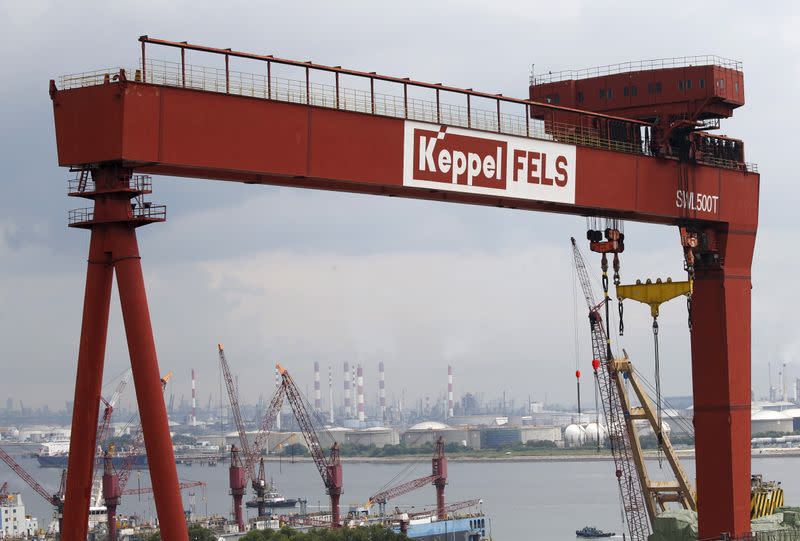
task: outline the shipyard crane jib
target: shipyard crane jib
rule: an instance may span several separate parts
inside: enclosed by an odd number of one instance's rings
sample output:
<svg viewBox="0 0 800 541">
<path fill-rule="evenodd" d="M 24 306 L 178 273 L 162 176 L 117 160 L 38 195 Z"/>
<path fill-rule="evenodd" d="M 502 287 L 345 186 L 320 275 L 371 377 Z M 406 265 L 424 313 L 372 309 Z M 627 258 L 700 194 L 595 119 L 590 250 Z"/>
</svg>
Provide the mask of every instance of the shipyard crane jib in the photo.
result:
<svg viewBox="0 0 800 541">
<path fill-rule="evenodd" d="M 120 489 L 124 491 L 139 454 L 144 443 L 144 433 L 143 426 L 140 422 L 135 428 L 128 453 L 126 454 L 119 472 L 117 472 Z M 163 395 L 167 385 L 173 375 L 172 370 L 160 379 L 161 390 Z M 109 448 L 109 454 L 113 454 L 114 448 Z M 150 465 L 149 458 L 148 460 L 148 468 Z"/>
<path fill-rule="evenodd" d="M 27 484 L 38 494 L 55 508 L 56 513 L 59 524 L 59 532 L 63 531 L 61 528 L 66 482 L 66 470 L 62 470 L 62 472 L 59 489 L 56 493 L 52 494 L 39 483 L 9 454 L 0 446 L 0 459 L 4 462 Z M 5 488 L 6 484 L 2 486 Z"/>
<path fill-rule="evenodd" d="M 331 526 L 337 528 L 341 526 L 340 517 L 340 499 L 342 492 L 342 468 L 339 455 L 339 447 L 337 442 L 331 438 L 332 444 L 329 455 L 326 456 L 319 439 L 319 433 L 325 428 L 317 425 L 309 412 L 310 408 L 306 406 L 305 400 L 288 371 L 279 364 L 275 364 L 281 377 L 281 386 L 291 407 L 306 442 L 309 451 L 321 477 L 327 493 L 330 497 L 331 515 Z"/>
<path fill-rule="evenodd" d="M 760 176 L 744 159 L 743 144 L 704 134 L 677 130 L 666 145 L 648 145 L 656 129 L 652 123 L 403 78 L 142 36 L 142 63 L 132 69 L 103 70 L 50 80 L 59 165 L 76 169 L 80 178 L 68 188 L 70 196 L 91 200 L 94 206 L 69 212 L 69 226 L 91 230 L 77 370 L 65 518 L 68 541 L 85 539 L 112 284 L 116 276 L 160 522 L 166 541 L 187 538 L 164 400 L 152 380 L 158 373 L 158 363 L 135 228 L 166 220 L 166 207 L 144 200 L 153 191 L 147 173 L 419 199 L 675 225 L 686 228 L 701 241 L 690 248 L 697 260 L 692 308 L 692 378 L 695 411 L 699 536 L 710 538 L 724 532 L 736 537 L 749 533 L 751 268 L 758 222 Z M 216 56 L 225 69 L 196 69 L 186 63 L 187 50 Z M 165 62 L 152 58 L 153 45 L 176 48 L 181 62 Z M 260 64 L 258 73 L 244 74 L 229 66 L 239 58 Z M 295 71 L 298 81 L 288 81 L 269 71 L 276 65 Z M 354 78 L 370 90 L 353 92 L 341 86 Z"/>
<path fill-rule="evenodd" d="M 254 441 L 251 445 L 240 410 L 238 393 L 222 344 L 218 344 L 219 359 L 231 407 L 232 412 L 239 436 L 242 461 L 256 497 L 259 518 L 266 514 L 266 499 L 267 485 L 263 460 L 261 454 L 268 437 L 283 406 L 284 393 L 281 387 L 276 389 L 266 413 L 261 422 Z M 230 485 L 232 493 L 238 492 L 238 488 Z M 257 461 L 260 467 L 256 470 Z M 232 476 L 230 482 L 235 481 Z M 238 476 L 236 480 L 238 484 Z"/>
<path fill-rule="evenodd" d="M 639 477 L 625 419 L 628 414 L 614 384 L 614 380 L 618 377 L 613 360 L 609 354 L 610 347 L 599 310 L 608 300 L 598 304 L 595 299 L 586 264 L 574 238 L 571 238 L 575 269 L 589 310 L 589 318 L 593 358 L 599 362 L 599 367 L 595 371 L 606 421 L 609 439 L 619 485 L 624 513 L 631 541 L 646 541 L 650 533 L 650 524 L 646 504 Z"/>
<path fill-rule="evenodd" d="M 436 442 L 432 459 L 432 474 L 427 476 L 412 480 L 381 491 L 370 497 L 365 507 L 369 508 L 374 503 L 379 503 L 380 515 L 385 515 L 385 506 L 387 501 L 423 487 L 432 483 L 436 488 L 436 500 L 437 516 L 445 519 L 444 489 L 447 483 L 447 459 L 445 455 L 445 444 L 441 435 Z"/>
<path fill-rule="evenodd" d="M 138 425 L 133 434 L 132 443 L 128 453 L 125 457 L 119 472 L 114 470 L 113 463 L 114 445 L 110 445 L 103 453 L 102 495 L 106 509 L 109 532 L 108 537 L 109 541 L 116 541 L 117 537 L 116 518 L 116 510 L 120 503 L 121 496 L 128 493 L 125 488 L 129 480 L 130 475 L 144 441 L 142 426 Z M 170 372 L 160 379 L 162 395 L 174 372 Z M 125 387 L 121 383 L 120 387 Z"/>
<path fill-rule="evenodd" d="M 445 517 L 450 513 L 463 509 L 480 505 L 484 502 L 481 498 L 454 502 L 446 505 L 443 510 Z M 413 513 L 409 514 L 410 517 L 417 517 L 428 516 L 435 512 L 439 515 L 439 511 L 435 509 L 431 509 L 431 510 Z"/>
<path fill-rule="evenodd" d="M 238 432 L 240 443 L 239 447 L 242 455 L 245 468 L 250 479 L 255 479 L 254 466 L 252 462 L 252 455 L 249 440 L 241 413 L 237 391 L 230 368 L 227 361 L 222 344 L 218 344 L 218 348 L 219 360 L 223 375 L 230 403 L 232 415 Z"/>
<path fill-rule="evenodd" d="M 144 487 L 132 489 L 127 489 L 121 492 L 126 495 L 136 495 L 151 494 L 154 490 L 152 486 L 148 487 Z M 183 490 L 196 487 L 203 487 L 207 486 L 207 483 L 202 481 L 183 481 L 179 482 L 179 489 Z"/>
<path fill-rule="evenodd" d="M 111 397 L 107 400 L 101 396 L 101 400 L 105 405 L 101 424 L 98 428 L 98 432 L 97 436 L 98 444 L 102 447 L 107 437 L 111 419 L 114 409 L 120 397 L 128 382 L 130 374 L 130 370 L 128 370 L 122 378 L 115 389 Z"/>
</svg>

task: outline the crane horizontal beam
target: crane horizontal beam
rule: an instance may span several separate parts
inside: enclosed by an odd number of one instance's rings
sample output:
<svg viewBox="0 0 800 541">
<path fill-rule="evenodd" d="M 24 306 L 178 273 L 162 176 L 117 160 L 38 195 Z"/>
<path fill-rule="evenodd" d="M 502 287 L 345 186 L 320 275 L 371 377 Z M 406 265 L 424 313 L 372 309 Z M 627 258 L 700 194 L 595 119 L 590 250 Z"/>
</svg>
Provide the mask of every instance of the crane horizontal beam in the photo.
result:
<svg viewBox="0 0 800 541">
<path fill-rule="evenodd" d="M 145 173 L 392 196 L 582 215 L 603 215 L 648 222 L 678 224 L 693 220 L 736 224 L 736 231 L 751 232 L 756 228 L 759 176 L 746 170 L 715 167 L 650 156 L 620 142 L 582 131 L 582 127 L 554 126 L 545 122 L 539 132 L 524 129 L 526 116 L 507 122 L 523 131 L 498 133 L 497 121 L 478 123 L 476 112 L 448 120 L 423 103 L 418 115 L 403 114 L 403 105 L 385 105 L 400 118 L 373 113 L 370 105 L 358 105 L 359 113 L 335 106 L 336 99 L 311 89 L 297 97 L 287 93 L 267 99 L 160 84 L 143 83 L 120 78 L 117 82 L 53 91 L 59 164 L 76 167 L 110 161 L 121 162 Z M 86 133 L 103 133 L 103 138 L 87 137 Z M 427 121 L 407 120 L 404 115 Z"/>
</svg>

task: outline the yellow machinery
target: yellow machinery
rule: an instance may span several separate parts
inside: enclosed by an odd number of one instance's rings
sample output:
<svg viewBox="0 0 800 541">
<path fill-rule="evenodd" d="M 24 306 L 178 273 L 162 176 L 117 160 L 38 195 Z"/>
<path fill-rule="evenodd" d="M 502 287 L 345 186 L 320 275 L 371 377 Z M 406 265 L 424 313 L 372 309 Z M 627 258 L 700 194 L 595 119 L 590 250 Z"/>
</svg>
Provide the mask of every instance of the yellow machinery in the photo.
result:
<svg viewBox="0 0 800 541">
<path fill-rule="evenodd" d="M 779 482 L 769 481 L 770 482 L 763 481 L 761 474 L 751 476 L 751 496 L 750 515 L 751 519 L 756 519 L 768 515 L 773 514 L 776 510 L 784 505 L 784 493 Z"/>
<path fill-rule="evenodd" d="M 614 367 L 617 377 L 614 378 L 617 391 L 623 402 L 624 410 L 630 413 L 626 417 L 626 425 L 635 463 L 644 495 L 648 514 L 652 523 L 656 516 L 667 508 L 667 504 L 671 502 L 677 503 L 685 509 L 697 511 L 696 494 L 686 473 L 683 469 L 677 457 L 667 434 L 663 433 L 662 426 L 653 403 L 643 388 L 630 360 L 627 356 L 614 360 Z M 647 422 L 660 443 L 663 452 L 673 474 L 674 481 L 655 481 L 650 478 L 647 468 L 639 436 L 639 427 L 635 421 L 643 420 Z M 634 406 L 625 384 L 626 380 L 639 403 L 638 407 Z"/>
</svg>

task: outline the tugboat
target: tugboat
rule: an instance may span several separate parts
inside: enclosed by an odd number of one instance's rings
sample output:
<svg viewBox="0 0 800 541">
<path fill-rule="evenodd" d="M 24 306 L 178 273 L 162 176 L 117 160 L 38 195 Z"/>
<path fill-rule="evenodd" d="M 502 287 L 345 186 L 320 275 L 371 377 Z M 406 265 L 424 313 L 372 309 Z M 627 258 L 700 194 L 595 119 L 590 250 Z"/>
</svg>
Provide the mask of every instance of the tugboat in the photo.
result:
<svg viewBox="0 0 800 541">
<path fill-rule="evenodd" d="M 264 502 L 265 502 L 267 508 L 291 508 L 296 507 L 299 499 L 290 498 L 286 498 L 277 491 L 273 483 L 270 483 L 269 491 L 266 493 Z M 258 508 L 258 502 L 254 499 L 246 502 L 246 507 L 251 508 Z"/>
<path fill-rule="evenodd" d="M 601 538 L 610 537 L 616 535 L 612 532 L 604 532 L 594 527 L 589 527 L 587 526 L 580 530 L 576 530 L 576 536 L 583 538 Z"/>
</svg>

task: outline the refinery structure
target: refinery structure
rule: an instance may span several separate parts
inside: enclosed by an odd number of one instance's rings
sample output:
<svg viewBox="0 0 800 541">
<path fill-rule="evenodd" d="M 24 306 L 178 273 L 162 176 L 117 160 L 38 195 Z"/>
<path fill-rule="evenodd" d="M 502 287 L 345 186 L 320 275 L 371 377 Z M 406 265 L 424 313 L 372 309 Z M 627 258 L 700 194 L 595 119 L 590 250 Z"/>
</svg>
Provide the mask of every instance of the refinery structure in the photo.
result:
<svg viewBox="0 0 800 541">
<path fill-rule="evenodd" d="M 608 482 L 618 485 L 628 540 L 644 541 L 654 534 L 660 514 L 676 509 L 695 513 L 699 539 L 746 539 L 755 520 L 783 506 L 783 490 L 750 474 L 751 445 L 793 445 L 800 415 L 781 370 L 781 391 L 752 407 L 750 377 L 750 269 L 758 220 L 759 173 L 745 158 L 743 141 L 712 133 L 745 102 L 742 64 L 718 57 L 692 57 L 607 66 L 603 69 L 531 75 L 525 99 L 306 62 L 141 36 L 139 65 L 65 76 L 50 82 L 60 166 L 70 168 L 69 195 L 92 205 L 69 212 L 69 226 L 91 233 L 75 394 L 68 434 L 42 436 L 41 461 L 67 470 L 58 491 L 51 493 L 0 446 L 0 458 L 53 507 L 61 539 L 82 541 L 98 520 L 111 540 L 119 538 L 117 509 L 129 495 L 152 493 L 162 540 L 184 540 L 188 534 L 182 491 L 204 486 L 203 480 L 178 479 L 176 462 L 222 463 L 228 467 L 231 510 L 216 526 L 232 540 L 252 528 L 338 528 L 375 523 L 423 540 L 479 541 L 490 538 L 479 498 L 454 502 L 447 499 L 449 453 L 520 447 L 585 448 L 607 453 L 613 465 Z M 314 374 L 305 391 L 291 374 L 296 367 L 267 362 L 264 371 L 264 399 L 254 406 L 242 404 L 236 372 L 236 343 L 217 346 L 224 396 L 198 403 L 203 380 L 191 369 L 191 399 L 176 406 L 169 386 L 176 376 L 159 367 L 138 247 L 137 227 L 166 221 L 166 207 L 149 201 L 154 189 L 150 174 L 327 190 L 587 216 L 587 239 L 572 240 L 573 265 L 584 296 L 592 353 L 584 376 L 577 370 L 577 408 L 555 408 L 539 402 L 488 401 L 459 387 L 457 360 L 430 363 L 440 393 L 407 399 L 391 385 L 396 368 L 380 360 L 308 360 Z M 348 507 L 340 500 L 348 480 L 342 450 L 391 447 L 429 447 L 430 474 L 376 491 L 363 506 Z M 680 242 L 673 247 L 685 266 L 687 280 L 621 280 L 625 219 L 679 228 Z M 658 363 L 658 307 L 676 297 L 686 301 L 692 356 L 693 396 L 679 404 L 661 394 Z M 126 428 L 130 446 L 119 450 L 110 440 L 116 433 L 112 417 L 129 378 L 121 378 L 111 396 L 101 397 L 112 280 L 118 284 L 140 422 Z M 268 480 L 269 459 L 299 444 L 317 471 L 328 509 L 310 514 L 301 500 L 286 500 Z M 656 380 L 648 383 L 616 340 L 624 332 L 623 307 L 652 314 Z M 432 506 L 421 513 L 386 510 L 389 500 L 429 486 Z M 646 460 L 648 448 L 667 462 L 668 480 L 654 480 Z M 695 454 L 697 478 L 689 478 L 680 462 L 680 437 Z M 152 486 L 132 488 L 127 482 L 136 468 L 148 468 Z M 189 61 L 196 54 L 223 59 L 224 69 L 199 68 Z M 245 73 L 230 68 L 238 58 L 259 63 L 261 73 Z M 20 428 L 0 433 L 5 441 L 24 438 Z M 273 75 L 275 67 L 292 70 L 293 80 Z M 589 276 L 602 276 L 602 292 L 594 292 Z M 353 78 L 368 85 L 368 91 L 349 88 Z M 183 447 L 175 442 L 176 433 L 193 439 Z M 619 328 L 612 328 L 610 310 L 619 313 Z M 161 60 L 161 55 L 178 52 L 180 61 Z M 580 245 L 585 245 L 593 257 L 584 259 Z"/>
</svg>

